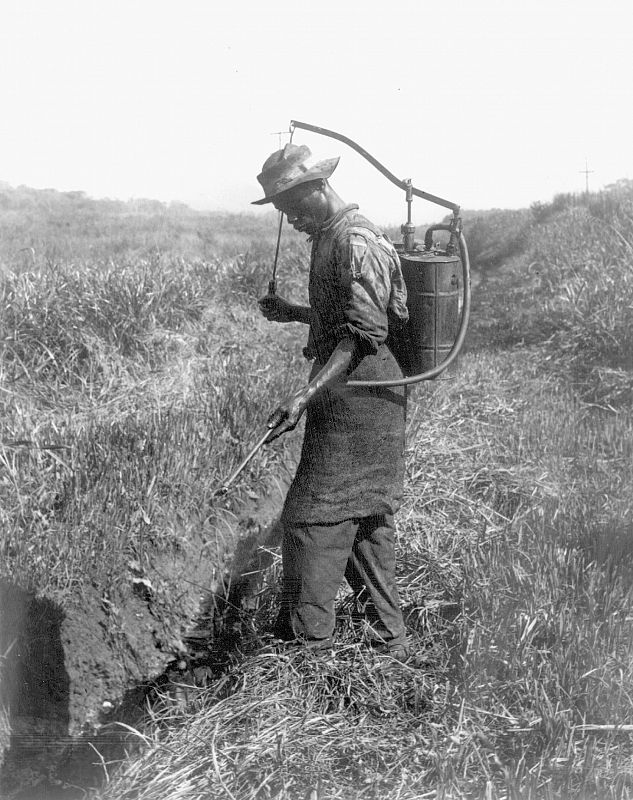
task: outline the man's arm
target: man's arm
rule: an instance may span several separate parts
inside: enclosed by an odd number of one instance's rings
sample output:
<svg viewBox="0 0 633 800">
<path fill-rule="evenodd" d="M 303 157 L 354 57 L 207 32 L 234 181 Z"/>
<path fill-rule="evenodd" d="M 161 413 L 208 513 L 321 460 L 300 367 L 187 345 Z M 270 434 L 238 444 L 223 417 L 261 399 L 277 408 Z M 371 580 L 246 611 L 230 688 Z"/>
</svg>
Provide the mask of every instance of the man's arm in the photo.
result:
<svg viewBox="0 0 633 800">
<path fill-rule="evenodd" d="M 336 347 L 325 365 L 308 384 L 282 403 L 271 415 L 268 420 L 268 428 L 275 429 L 268 441 L 272 440 L 295 427 L 308 404 L 313 398 L 336 382 L 346 382 L 348 370 L 356 354 L 357 346 L 355 340 L 349 337 L 345 337 L 339 341 Z"/>
</svg>

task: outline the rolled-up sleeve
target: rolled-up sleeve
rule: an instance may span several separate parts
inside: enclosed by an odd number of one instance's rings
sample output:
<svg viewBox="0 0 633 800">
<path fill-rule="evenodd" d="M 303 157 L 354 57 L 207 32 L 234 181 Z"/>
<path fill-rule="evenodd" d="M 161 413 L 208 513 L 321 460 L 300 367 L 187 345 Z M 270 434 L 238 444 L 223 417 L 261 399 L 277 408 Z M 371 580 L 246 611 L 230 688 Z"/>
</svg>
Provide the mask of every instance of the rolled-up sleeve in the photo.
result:
<svg viewBox="0 0 633 800">
<path fill-rule="evenodd" d="M 354 338 L 361 354 L 366 355 L 376 353 L 378 348 L 386 339 L 388 332 L 388 317 L 387 312 L 391 291 L 391 281 L 392 261 L 388 252 L 372 233 L 349 232 L 338 245 L 338 276 L 340 289 L 342 294 L 344 323 L 337 332 L 337 339 L 347 335 Z"/>
</svg>

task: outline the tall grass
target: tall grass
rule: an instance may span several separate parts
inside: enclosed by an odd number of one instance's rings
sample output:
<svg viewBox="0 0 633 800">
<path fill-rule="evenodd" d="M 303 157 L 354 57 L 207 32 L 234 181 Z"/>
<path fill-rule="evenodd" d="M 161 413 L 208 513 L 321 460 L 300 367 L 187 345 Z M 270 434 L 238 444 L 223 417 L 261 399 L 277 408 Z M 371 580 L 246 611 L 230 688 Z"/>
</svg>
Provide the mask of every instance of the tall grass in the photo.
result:
<svg viewBox="0 0 633 800">
<path fill-rule="evenodd" d="M 624 200 L 594 208 L 555 208 L 538 223 L 533 212 L 518 216 L 505 242 L 499 215 L 494 215 L 492 240 L 480 226 L 479 259 L 486 259 L 485 240 L 494 242 L 493 267 L 483 261 L 469 348 L 458 377 L 417 389 L 410 406 L 405 502 L 398 517 L 399 585 L 415 658 L 405 665 L 371 652 L 346 592 L 340 594 L 336 651 L 325 659 L 273 646 L 263 633 L 274 614 L 281 559 L 273 549 L 256 590 L 213 642 L 198 642 L 196 654 L 148 714 L 134 754 L 121 762 L 99 762 L 106 784 L 92 796 L 115 799 L 275 798 L 417 800 L 421 798 L 632 798 L 633 614 L 631 587 L 633 539 L 633 422 L 630 399 L 630 214 Z M 232 545 L 234 516 L 250 495 L 259 496 L 289 467 L 297 439 L 292 435 L 267 449 L 242 478 L 227 509 L 211 503 L 216 480 L 239 461 L 274 400 L 303 378 L 296 327 L 268 325 L 252 308 L 268 279 L 265 260 L 244 253 L 229 260 L 135 260 L 107 267 L 80 265 L 7 276 L 2 290 L 11 312 L 5 325 L 1 498 L 5 575 L 68 602 L 92 582 L 111 588 L 138 565 L 157 586 L 162 568 L 189 548 L 196 558 L 223 561 Z M 281 267 L 296 298 L 303 282 L 294 264 L 306 252 L 289 242 Z"/>
<path fill-rule="evenodd" d="M 609 391 L 608 402 L 596 402 L 594 369 L 605 359 L 613 366 L 623 355 L 618 331 L 631 303 L 625 243 L 595 235 L 605 226 L 578 209 L 564 212 L 531 233 L 527 251 L 497 272 L 487 272 L 476 301 L 470 350 L 456 379 L 418 390 L 410 423 L 406 499 L 398 519 L 398 558 L 402 599 L 417 658 L 405 666 L 375 655 L 362 645 L 363 631 L 350 617 L 350 598 L 340 595 L 337 650 L 331 659 L 317 660 L 301 652 L 274 650 L 261 634 L 272 617 L 279 563 L 263 575 L 259 595 L 243 611 L 239 651 L 223 677 L 190 682 L 188 702 L 166 695 L 149 725 L 143 753 L 112 770 L 100 798 L 226 797 L 245 798 L 501 798 L 625 798 L 633 796 L 631 745 L 633 710 L 633 513 L 633 422 L 629 397 Z M 593 300 L 570 311 L 568 296 L 574 274 L 582 275 Z M 583 348 L 581 331 L 596 341 Z"/>
<path fill-rule="evenodd" d="M 213 491 L 219 481 L 246 452 L 274 404 L 298 379 L 293 367 L 296 349 L 283 346 L 288 332 L 279 339 L 257 313 L 255 299 L 265 291 L 270 264 L 244 253 L 232 259 L 201 261 L 138 259 L 115 262 L 85 262 L 5 274 L 0 284 L 0 301 L 6 310 L 0 322 L 3 385 L 0 459 L 4 470 L 0 484 L 3 559 L 2 574 L 32 588 L 62 597 L 98 577 L 108 553 L 108 581 L 113 581 L 124 565 L 137 558 L 140 539 L 148 546 L 170 546 L 193 530 L 214 529 Z M 295 275 L 301 252 L 289 246 L 279 264 L 287 277 Z M 261 361 L 263 351 L 276 365 L 272 371 Z"/>
<path fill-rule="evenodd" d="M 630 399 L 633 386 L 631 375 L 633 368 L 633 220 L 630 203 L 624 203 L 602 218 L 582 209 L 570 212 L 545 228 L 543 234 L 533 252 L 534 260 L 542 263 L 549 280 L 559 289 L 545 302 L 545 311 L 561 321 L 557 344 L 562 351 L 570 355 L 577 379 L 585 384 L 588 395 L 599 402 L 614 404 Z"/>
<path fill-rule="evenodd" d="M 241 652 L 223 677 L 190 690 L 188 706 L 166 696 L 150 727 L 145 752 L 113 771 L 99 798 L 225 797 L 246 798 L 468 798 L 617 798 L 630 796 L 630 729 L 633 707 L 631 558 L 633 541 L 626 531 L 626 497 L 631 497 L 631 419 L 612 417 L 602 438 L 601 411 L 585 407 L 564 387 L 554 394 L 535 352 L 525 351 L 510 361 L 496 354 L 472 355 L 456 383 L 422 392 L 418 421 L 412 421 L 406 501 L 399 517 L 398 559 L 402 600 L 416 655 L 414 663 L 401 665 L 362 646 L 363 631 L 349 620 L 350 598 L 340 595 L 337 651 L 332 659 L 319 660 L 297 651 L 275 652 L 260 633 L 271 619 L 278 567 L 265 577 L 256 608 L 243 611 Z"/>
<path fill-rule="evenodd" d="M 275 238 L 274 213 L 259 216 L 227 213 L 195 211 L 181 203 L 166 203 L 145 199 L 133 199 L 127 202 L 105 199 L 93 199 L 81 192 L 60 192 L 53 190 L 37 190 L 22 186 L 15 189 L 0 181 L 0 259 L 14 270 L 46 265 L 52 266 L 80 260 L 86 261 L 153 257 L 162 259 L 176 256 L 190 260 L 234 257 L 238 253 L 250 252 L 259 255 L 269 254 Z"/>
<path fill-rule="evenodd" d="M 482 311 L 488 319 L 485 335 L 492 346 L 537 342 L 548 343 L 547 358 L 551 367 L 563 356 L 565 369 L 586 399 L 614 407 L 629 400 L 633 386 L 631 382 L 633 343 L 633 194 L 629 182 L 619 182 L 613 190 L 582 197 L 560 195 L 531 221 L 525 214 L 522 219 L 522 248 L 496 272 L 496 241 L 508 212 L 502 212 L 468 222 L 466 227 L 480 234 L 479 263 L 487 279 Z M 485 249 L 489 224 L 493 250 Z M 512 231 L 517 218 L 513 211 L 507 220 Z M 504 295 L 497 291 L 498 285 L 504 285 Z"/>
</svg>

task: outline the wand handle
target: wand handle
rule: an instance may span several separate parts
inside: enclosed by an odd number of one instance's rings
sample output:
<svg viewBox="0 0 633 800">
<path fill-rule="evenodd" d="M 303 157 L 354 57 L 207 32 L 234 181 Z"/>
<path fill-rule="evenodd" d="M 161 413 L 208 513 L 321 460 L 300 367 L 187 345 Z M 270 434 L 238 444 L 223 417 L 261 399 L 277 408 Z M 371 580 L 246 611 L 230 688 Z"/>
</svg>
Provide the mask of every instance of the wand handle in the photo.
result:
<svg viewBox="0 0 633 800">
<path fill-rule="evenodd" d="M 214 496 L 223 495 L 227 493 L 230 486 L 243 470 L 266 441 L 273 430 L 269 428 L 236 469 L 221 485 L 214 493 Z"/>
<path fill-rule="evenodd" d="M 283 212 L 279 212 L 279 223 L 276 247 L 273 266 L 272 277 L 268 285 L 268 295 L 276 295 L 276 272 L 280 248 L 280 243 L 281 239 L 283 222 L 284 216 Z"/>
</svg>

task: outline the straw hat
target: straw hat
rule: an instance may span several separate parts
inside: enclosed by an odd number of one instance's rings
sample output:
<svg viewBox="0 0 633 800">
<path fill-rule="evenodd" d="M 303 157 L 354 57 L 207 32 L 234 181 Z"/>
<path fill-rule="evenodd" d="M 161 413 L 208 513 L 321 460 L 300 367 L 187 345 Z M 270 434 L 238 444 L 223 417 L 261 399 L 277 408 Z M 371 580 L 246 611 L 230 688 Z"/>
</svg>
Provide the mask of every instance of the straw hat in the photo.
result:
<svg viewBox="0 0 633 800">
<path fill-rule="evenodd" d="M 310 149 L 304 145 L 296 145 L 289 143 L 281 150 L 275 152 L 264 162 L 261 173 L 256 177 L 264 190 L 265 198 L 252 202 L 257 205 L 268 203 L 275 199 L 278 195 L 308 181 L 330 178 L 339 161 L 338 157 L 315 162 L 312 158 Z"/>
</svg>

